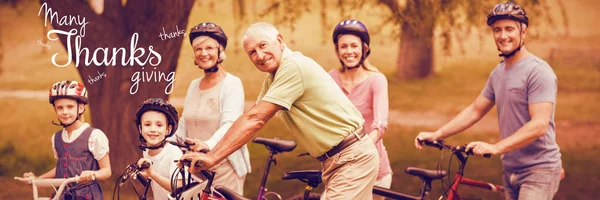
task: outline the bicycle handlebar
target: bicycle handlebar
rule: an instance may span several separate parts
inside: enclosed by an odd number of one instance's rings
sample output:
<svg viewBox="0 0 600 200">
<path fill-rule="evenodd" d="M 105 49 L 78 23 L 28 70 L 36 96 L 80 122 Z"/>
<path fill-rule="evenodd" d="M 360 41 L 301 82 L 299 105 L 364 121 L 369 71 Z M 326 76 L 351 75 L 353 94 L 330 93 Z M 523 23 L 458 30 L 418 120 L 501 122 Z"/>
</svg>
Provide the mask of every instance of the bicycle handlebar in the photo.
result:
<svg viewBox="0 0 600 200">
<path fill-rule="evenodd" d="M 180 148 L 182 148 L 186 150 L 187 151 L 191 151 L 191 146 L 196 145 L 194 144 L 196 143 L 192 142 L 185 141 L 182 143 L 178 141 L 168 141 L 168 143 L 169 143 Z M 207 149 L 203 149 L 199 151 L 202 153 L 207 153 L 210 151 Z"/>
<path fill-rule="evenodd" d="M 200 170 L 200 174 L 201 172 L 205 177 L 209 179 L 213 179 L 212 174 L 210 171 L 206 170 Z M 190 167 L 191 163 L 192 160 L 188 158 L 184 159 L 178 161 L 181 162 L 182 162 L 183 165 L 189 167 Z M 204 162 L 200 161 L 199 161 L 194 165 L 197 167 L 202 167 L 204 166 Z"/>
<path fill-rule="evenodd" d="M 51 187 L 56 188 L 56 186 L 59 186 L 58 190 L 56 190 L 56 194 L 54 198 L 52 199 L 57 199 L 61 196 L 63 191 L 68 184 L 73 183 L 78 183 L 80 179 L 79 175 L 74 177 L 68 178 L 40 179 L 34 178 L 30 178 L 14 177 L 15 180 L 18 180 L 24 182 L 31 183 L 33 186 L 33 193 L 34 199 L 38 199 L 37 187 Z M 95 176 L 92 176 L 92 180 L 95 180 Z"/>
<path fill-rule="evenodd" d="M 433 141 L 423 140 L 417 139 L 417 140 L 420 144 L 424 144 L 428 146 L 438 148 L 439 150 L 446 149 L 450 150 L 453 152 L 460 152 L 464 153 L 468 155 L 474 155 L 473 150 L 474 149 L 470 149 L 467 151 L 466 145 L 453 146 L 444 144 L 443 140 L 437 140 Z M 488 158 L 492 157 L 490 153 L 487 153 L 483 155 L 483 157 Z"/>
</svg>

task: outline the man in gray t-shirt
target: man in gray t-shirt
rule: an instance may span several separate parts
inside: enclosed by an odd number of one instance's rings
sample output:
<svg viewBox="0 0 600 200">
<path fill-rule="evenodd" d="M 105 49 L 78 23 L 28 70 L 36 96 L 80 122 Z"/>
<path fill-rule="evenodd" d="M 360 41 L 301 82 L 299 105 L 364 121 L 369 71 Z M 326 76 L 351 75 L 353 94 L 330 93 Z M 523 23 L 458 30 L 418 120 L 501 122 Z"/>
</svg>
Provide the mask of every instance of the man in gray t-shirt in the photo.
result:
<svg viewBox="0 0 600 200">
<path fill-rule="evenodd" d="M 472 149 L 475 155 L 491 154 L 496 155 L 501 155 L 504 173 L 505 199 L 552 199 L 559 186 L 562 166 L 559 148 L 556 142 L 556 137 L 554 127 L 554 114 L 557 91 L 557 78 L 552 69 L 545 61 L 528 52 L 524 45 L 524 41 L 527 31 L 528 19 L 523 8 L 511 2 L 497 4 L 488 15 L 487 24 L 491 27 L 496 45 L 504 58 L 491 73 L 486 85 L 481 93 L 470 106 L 465 109 L 452 120 L 434 132 L 421 132 L 415 139 L 416 148 L 421 149 L 421 145 L 417 140 L 436 140 L 445 138 L 463 131 L 481 119 L 493 106 L 497 104 L 499 127 L 502 140 L 495 144 L 478 141 L 469 143 L 466 149 Z"/>
</svg>

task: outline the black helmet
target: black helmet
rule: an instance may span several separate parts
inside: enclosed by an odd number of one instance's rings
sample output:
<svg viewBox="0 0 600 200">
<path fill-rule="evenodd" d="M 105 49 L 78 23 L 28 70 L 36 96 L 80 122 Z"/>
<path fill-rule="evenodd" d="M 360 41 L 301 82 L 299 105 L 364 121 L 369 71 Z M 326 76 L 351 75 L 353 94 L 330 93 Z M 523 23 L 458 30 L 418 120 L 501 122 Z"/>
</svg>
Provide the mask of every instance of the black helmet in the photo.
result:
<svg viewBox="0 0 600 200">
<path fill-rule="evenodd" d="M 165 139 L 173 135 L 177 129 L 178 125 L 178 113 L 176 109 L 167 101 L 160 98 L 151 98 L 144 101 L 139 107 L 136 113 L 135 120 L 136 126 L 138 129 L 140 139 L 142 142 L 146 142 L 141 134 L 141 131 L 139 127 L 141 124 L 141 116 L 146 112 L 150 110 L 160 112 L 166 116 L 168 124 L 172 126 L 171 132 L 166 135 Z"/>
<path fill-rule="evenodd" d="M 370 44 L 370 37 L 367 29 L 365 25 L 361 22 L 357 20 L 344 20 L 336 25 L 336 26 L 333 33 L 333 38 L 334 44 L 337 44 L 339 35 L 344 34 L 352 34 L 357 36 L 364 42 L 368 45 Z"/>
<path fill-rule="evenodd" d="M 487 18 L 487 25 L 490 26 L 495 22 L 498 20 L 505 19 L 509 19 L 517 21 L 524 23 L 528 26 L 529 25 L 529 21 L 525 11 L 522 7 L 512 2 L 507 2 L 505 3 L 501 3 L 494 6 L 494 7 L 488 15 Z"/>
<path fill-rule="evenodd" d="M 196 37 L 201 36 L 208 36 L 214 39 L 223 46 L 224 50 L 226 48 L 228 39 L 225 33 L 221 27 L 214 23 L 210 22 L 203 22 L 193 27 L 190 31 L 190 44 Z"/>
</svg>

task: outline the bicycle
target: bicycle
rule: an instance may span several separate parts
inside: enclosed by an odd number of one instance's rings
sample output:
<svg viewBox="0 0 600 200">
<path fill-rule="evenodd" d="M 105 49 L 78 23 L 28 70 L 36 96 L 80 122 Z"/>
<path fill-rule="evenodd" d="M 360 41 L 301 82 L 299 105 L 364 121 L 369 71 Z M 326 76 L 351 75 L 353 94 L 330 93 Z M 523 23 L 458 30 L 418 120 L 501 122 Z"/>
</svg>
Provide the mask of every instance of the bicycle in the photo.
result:
<svg viewBox="0 0 600 200">
<path fill-rule="evenodd" d="M 262 177 L 257 196 L 257 200 L 267 200 L 267 197 L 271 195 L 280 200 L 283 198 L 276 192 L 269 191 L 266 187 L 266 182 L 268 178 L 271 166 L 273 164 L 277 163 L 276 155 L 285 152 L 289 152 L 295 149 L 296 145 L 295 141 L 290 140 L 272 139 L 257 137 L 253 139 L 253 143 L 262 144 L 269 150 L 269 156 L 267 160 L 265 169 Z M 304 193 L 292 197 L 292 199 L 318 199 L 321 194 L 311 193 L 312 189 L 318 186 L 321 182 L 321 170 L 301 170 L 299 171 L 290 171 L 285 173 L 282 178 L 284 180 L 292 180 L 296 179 L 306 183 L 307 185 Z M 213 188 L 223 199 L 234 200 L 248 200 L 248 198 L 242 196 L 230 190 L 223 186 L 218 185 Z M 182 188 L 183 191 L 191 191 L 190 193 L 198 192 L 199 186 L 197 185 L 193 187 Z M 300 154 L 299 157 L 308 154 Z M 205 186 L 205 190 L 211 187 Z M 209 197 L 214 198 L 214 197 L 209 195 Z"/>
<path fill-rule="evenodd" d="M 272 139 L 257 137 L 253 139 L 253 143 L 262 144 L 270 151 L 259 189 L 259 192 L 257 196 L 257 200 L 266 200 L 266 196 L 269 194 L 274 194 L 281 200 L 281 195 L 274 192 L 266 192 L 268 191 L 265 186 L 270 169 L 271 162 L 272 163 L 276 164 L 276 160 L 275 155 L 284 152 L 289 152 L 295 149 L 296 145 L 295 141 L 289 140 Z M 296 195 L 290 198 L 291 199 L 307 200 L 320 199 L 320 194 L 316 193 L 312 193 L 312 190 L 322 183 L 321 174 L 321 170 L 299 170 L 297 171 L 290 171 L 285 173 L 282 177 L 283 180 L 299 180 L 306 183 L 305 191 L 301 194 Z M 310 155 L 307 153 L 297 155 L 300 157 Z"/>
<path fill-rule="evenodd" d="M 181 200 L 192 199 L 196 197 L 200 200 L 225 200 L 229 199 L 242 200 L 250 200 L 243 197 L 239 198 L 226 198 L 220 191 L 229 192 L 234 192 L 225 188 L 213 189 L 212 186 L 214 178 L 216 173 L 212 171 L 206 170 L 201 170 L 200 173 L 206 178 L 206 182 L 192 177 L 191 173 L 187 172 L 188 178 L 186 184 L 186 179 L 184 176 L 182 182 L 183 186 L 173 190 L 168 200 Z M 185 166 L 190 168 L 191 160 L 187 159 L 183 160 L 178 160 Z M 172 177 L 172 188 L 177 186 L 173 184 L 177 179 L 178 177 L 174 176 Z M 179 168 L 176 172 L 178 171 L 183 174 L 185 174 L 185 168 Z M 194 182 L 191 181 L 194 179 Z"/>
<path fill-rule="evenodd" d="M 145 178 L 139 173 L 143 170 L 148 168 L 152 165 L 147 162 L 143 162 L 140 167 L 136 163 L 130 164 L 122 173 L 119 177 L 115 185 L 113 192 L 113 200 L 115 199 L 115 194 L 117 195 L 117 199 L 120 199 L 120 188 L 128 179 L 130 183 L 136 194 L 140 200 L 145 200 L 147 195 L 148 189 L 150 188 L 150 184 L 151 180 Z M 132 180 L 138 180 L 142 184 L 143 188 L 143 193 L 139 194 Z"/>
<path fill-rule="evenodd" d="M 34 200 L 58 200 L 67 186 L 72 183 L 79 183 L 79 176 L 68 178 L 62 178 L 42 179 L 30 178 L 14 177 L 15 180 L 17 180 L 28 183 L 31 183 L 33 190 L 33 196 Z M 38 192 L 38 187 L 52 187 L 55 191 L 54 197 L 39 197 Z M 95 176 L 92 176 L 92 180 L 95 180 Z M 59 186 L 57 191 L 56 186 Z"/>
<path fill-rule="evenodd" d="M 473 154 L 472 149 L 468 151 L 466 150 L 466 146 L 453 146 L 444 144 L 442 140 L 435 141 L 418 141 L 427 146 L 435 147 L 441 150 L 446 149 L 451 151 L 452 156 L 456 157 L 459 161 L 459 166 L 454 179 L 451 184 L 450 188 L 444 191 L 447 200 L 461 200 L 458 190 L 459 185 L 465 185 L 502 193 L 504 192 L 504 187 L 487 182 L 466 178 L 463 176 L 465 167 L 469 156 Z M 430 193 L 431 189 L 431 181 L 436 180 L 442 180 L 448 175 L 448 171 L 438 170 L 429 170 L 412 167 L 408 167 L 405 172 L 411 175 L 416 176 L 422 179 L 424 183 L 421 190 L 420 196 L 412 196 L 379 187 L 374 187 L 373 193 L 390 198 L 405 200 L 418 200 L 422 199 Z M 491 154 L 485 154 L 484 157 L 489 158 Z M 441 185 L 445 185 L 443 181 Z M 439 198 L 442 199 L 444 195 Z"/>
</svg>

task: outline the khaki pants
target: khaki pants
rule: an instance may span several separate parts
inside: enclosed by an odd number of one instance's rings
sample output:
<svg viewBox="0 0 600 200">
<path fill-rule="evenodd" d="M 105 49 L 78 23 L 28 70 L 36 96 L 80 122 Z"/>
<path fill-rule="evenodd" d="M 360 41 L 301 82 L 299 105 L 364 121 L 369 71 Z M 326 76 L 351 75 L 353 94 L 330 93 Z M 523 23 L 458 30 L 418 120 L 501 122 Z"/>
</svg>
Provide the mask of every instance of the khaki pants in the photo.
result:
<svg viewBox="0 0 600 200">
<path fill-rule="evenodd" d="M 377 177 L 379 162 L 378 153 L 375 146 L 368 137 L 364 137 L 330 158 L 322 162 L 322 179 L 325 186 L 325 190 L 320 199 L 331 199 L 348 200 L 353 199 L 368 200 L 372 199 L 372 190 Z"/>
<path fill-rule="evenodd" d="M 243 196 L 243 189 L 246 176 L 240 177 L 237 175 L 234 169 L 230 163 L 229 160 L 225 159 L 220 163 L 210 169 L 216 172 L 215 177 L 213 181 L 213 186 L 219 185 L 224 186 L 229 189 Z"/>
<path fill-rule="evenodd" d="M 392 173 L 390 173 L 384 176 L 379 179 L 377 179 L 374 185 L 377 186 L 388 189 L 392 188 L 391 187 L 392 177 Z M 385 198 L 385 197 L 373 194 L 373 200 L 384 200 Z"/>
</svg>

